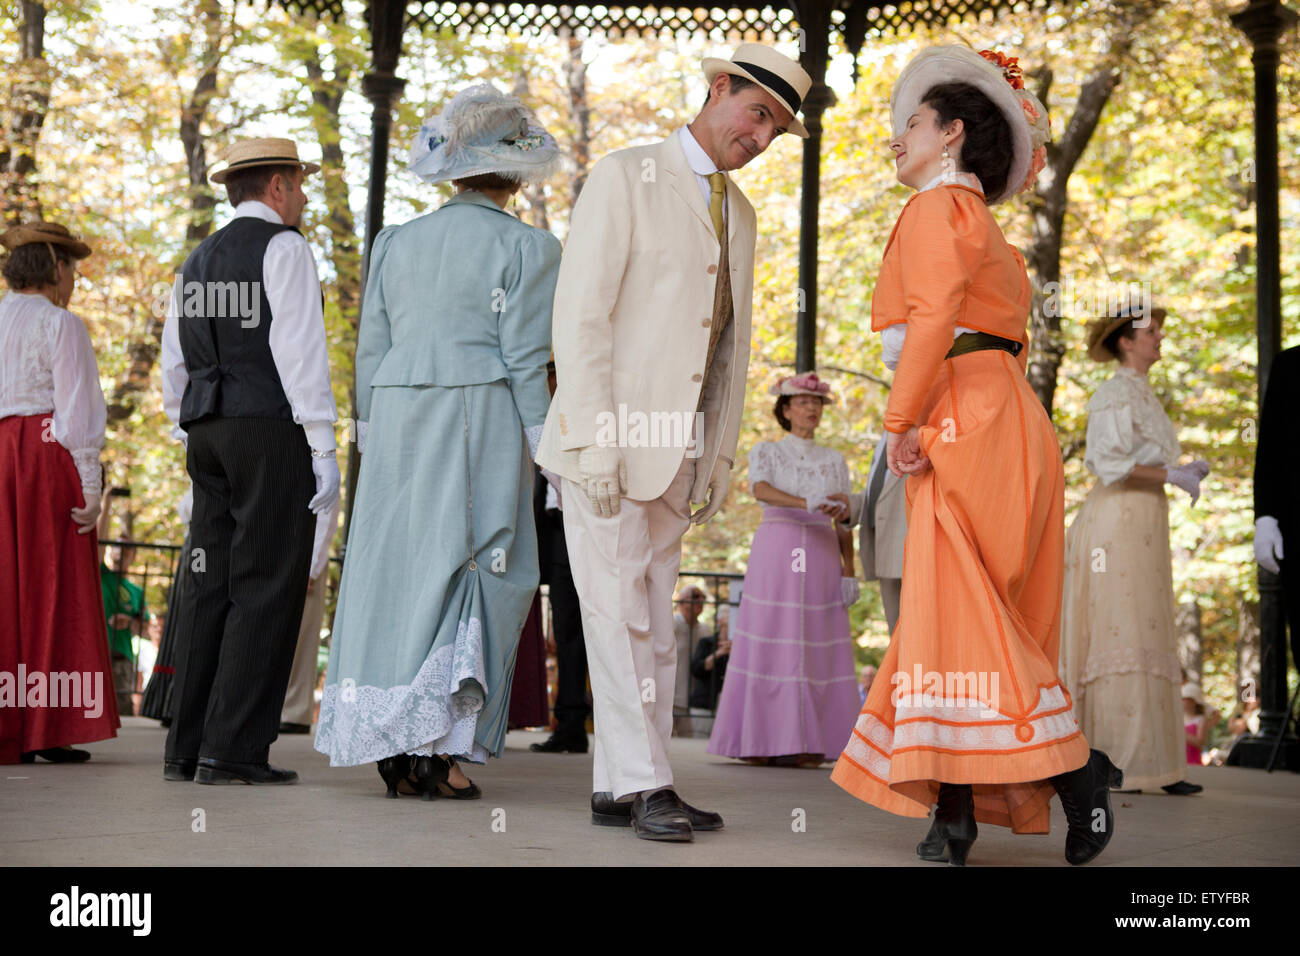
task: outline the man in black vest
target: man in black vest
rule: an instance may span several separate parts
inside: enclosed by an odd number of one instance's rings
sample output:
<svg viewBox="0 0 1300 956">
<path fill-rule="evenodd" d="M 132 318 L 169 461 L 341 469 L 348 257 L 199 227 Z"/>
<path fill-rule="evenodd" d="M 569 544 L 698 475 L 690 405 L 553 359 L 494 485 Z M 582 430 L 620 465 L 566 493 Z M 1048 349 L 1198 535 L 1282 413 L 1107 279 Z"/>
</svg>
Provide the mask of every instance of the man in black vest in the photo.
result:
<svg viewBox="0 0 1300 956">
<path fill-rule="evenodd" d="M 313 544 L 314 515 L 328 512 L 338 498 L 340 481 L 333 423 L 337 417 L 331 389 L 320 285 L 310 247 L 296 228 L 306 201 L 301 181 L 320 167 L 299 162 L 296 144 L 286 139 L 259 139 L 237 142 L 211 181 L 225 184 L 236 218 L 202 242 L 189 256 L 175 282 L 163 335 L 163 404 L 187 450 L 187 467 L 193 483 L 190 572 L 181 611 L 173 720 L 166 743 L 164 778 L 209 783 L 294 783 L 298 775 L 268 765 L 269 746 L 276 736 L 304 602 Z"/>
</svg>

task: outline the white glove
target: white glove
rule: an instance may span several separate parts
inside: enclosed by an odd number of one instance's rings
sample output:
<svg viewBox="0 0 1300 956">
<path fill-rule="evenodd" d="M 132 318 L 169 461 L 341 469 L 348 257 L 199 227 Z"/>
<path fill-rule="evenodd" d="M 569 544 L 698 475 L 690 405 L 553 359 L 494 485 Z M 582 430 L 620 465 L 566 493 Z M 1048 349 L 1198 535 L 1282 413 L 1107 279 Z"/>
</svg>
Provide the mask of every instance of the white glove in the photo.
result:
<svg viewBox="0 0 1300 956">
<path fill-rule="evenodd" d="M 838 507 L 839 503 L 834 501 L 826 494 L 820 495 L 810 495 L 806 500 L 806 509 L 809 513 L 816 514 L 821 514 L 820 508 L 824 505 L 828 505 L 834 507 Z"/>
<path fill-rule="evenodd" d="M 617 447 L 590 445 L 579 450 L 578 463 L 580 481 L 594 510 L 602 517 L 611 517 L 618 514 L 620 505 L 620 495 L 627 492 L 627 476 L 626 465 Z"/>
<path fill-rule="evenodd" d="M 1254 553 L 1258 564 L 1275 574 L 1280 573 L 1279 561 L 1284 559 L 1282 536 L 1276 518 L 1269 516 L 1258 517 L 1255 524 Z"/>
<path fill-rule="evenodd" d="M 1193 504 L 1198 500 L 1200 493 L 1200 483 L 1208 474 L 1210 470 L 1208 462 L 1197 460 L 1187 465 L 1167 467 L 1167 482 L 1175 485 L 1188 493 Z"/>
<path fill-rule="evenodd" d="M 356 421 L 356 441 L 358 454 L 364 454 L 367 438 L 369 421 Z"/>
<path fill-rule="evenodd" d="M 85 508 L 71 508 L 71 515 L 73 522 L 78 526 L 77 533 L 81 535 L 87 534 L 94 530 L 101 511 L 101 496 L 96 493 L 83 490 L 83 495 L 85 502 Z"/>
<path fill-rule="evenodd" d="M 719 511 L 729 492 L 731 465 L 724 459 L 720 457 L 716 460 L 708 485 L 709 498 L 706 505 L 691 515 L 691 523 L 697 525 L 703 524 Z"/>
<path fill-rule="evenodd" d="M 841 577 L 841 588 L 842 602 L 846 608 L 850 607 L 858 601 L 860 594 L 860 586 L 856 577 Z"/>
<path fill-rule="evenodd" d="M 312 456 L 312 468 L 316 481 L 316 494 L 308 504 L 308 508 L 317 515 L 325 514 L 334 507 L 338 501 L 341 482 L 341 477 L 336 456 L 320 457 Z"/>
<path fill-rule="evenodd" d="M 193 486 L 191 482 L 177 507 L 177 513 L 181 521 L 188 526 L 191 522 L 192 518 L 193 504 Z"/>
</svg>

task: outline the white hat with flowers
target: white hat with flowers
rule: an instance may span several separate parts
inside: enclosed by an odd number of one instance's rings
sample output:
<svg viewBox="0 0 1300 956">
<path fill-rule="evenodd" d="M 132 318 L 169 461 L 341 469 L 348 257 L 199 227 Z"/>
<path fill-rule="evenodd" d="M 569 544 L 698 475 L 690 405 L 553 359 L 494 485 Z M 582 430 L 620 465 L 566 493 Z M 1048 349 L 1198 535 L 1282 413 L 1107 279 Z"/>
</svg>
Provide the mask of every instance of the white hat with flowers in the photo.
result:
<svg viewBox="0 0 1300 956">
<path fill-rule="evenodd" d="M 555 139 L 537 123 L 518 99 L 501 93 L 489 83 L 478 83 L 457 93 L 441 113 L 430 118 L 422 126 L 410 151 L 410 168 L 420 179 L 431 183 L 456 180 L 491 173 L 519 182 L 545 180 L 557 167 L 561 158 Z"/>
<path fill-rule="evenodd" d="M 1012 130 L 1013 157 L 1006 186 L 999 195 L 987 197 L 989 204 L 999 203 L 1030 187 L 1046 163 L 1046 143 L 1051 139 L 1050 124 L 1046 109 L 1034 94 L 1024 88 L 1021 69 L 1016 58 L 988 50 L 978 52 L 960 45 L 942 45 L 922 50 L 909 62 L 896 82 L 891 95 L 891 114 L 896 138 L 905 130 L 908 119 L 917 109 L 930 89 L 937 85 L 956 82 L 969 84 L 982 91 L 1004 115 Z"/>
</svg>

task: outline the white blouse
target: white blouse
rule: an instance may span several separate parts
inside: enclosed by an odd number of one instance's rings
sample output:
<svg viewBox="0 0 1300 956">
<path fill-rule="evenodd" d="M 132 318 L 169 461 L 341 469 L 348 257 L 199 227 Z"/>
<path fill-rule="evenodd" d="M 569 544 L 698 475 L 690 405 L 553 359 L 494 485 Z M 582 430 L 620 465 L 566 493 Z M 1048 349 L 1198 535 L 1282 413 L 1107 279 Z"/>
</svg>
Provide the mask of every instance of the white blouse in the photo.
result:
<svg viewBox="0 0 1300 956">
<path fill-rule="evenodd" d="M 814 441 L 789 434 L 777 443 L 757 443 L 750 451 L 748 461 L 748 478 L 751 488 L 761 481 L 766 482 L 779 491 L 811 501 L 819 497 L 835 493 L 850 494 L 849 471 L 844 457 L 837 451 L 817 445 Z"/>
<path fill-rule="evenodd" d="M 44 295 L 9 292 L 0 302 L 0 417 L 52 414 L 53 438 L 72 455 L 85 493 L 101 494 L 99 456 L 105 442 L 106 407 L 99 380 L 97 364 L 89 334 L 78 316 L 53 304 Z"/>
<path fill-rule="evenodd" d="M 1145 376 L 1128 367 L 1119 367 L 1113 376 L 1099 387 L 1088 403 L 1085 464 L 1106 486 L 1128 477 L 1135 465 L 1163 467 L 1175 465 L 1181 453 L 1176 430 L 1151 388 Z"/>
<path fill-rule="evenodd" d="M 890 371 L 896 370 L 902 352 L 907 330 L 906 322 L 890 325 L 881 332 L 883 362 Z M 955 183 L 984 192 L 978 177 L 968 172 L 957 172 Z M 941 175 L 933 179 L 917 192 L 924 192 L 944 184 Z M 977 331 L 966 327 L 954 326 L 954 340 L 962 334 Z"/>
</svg>

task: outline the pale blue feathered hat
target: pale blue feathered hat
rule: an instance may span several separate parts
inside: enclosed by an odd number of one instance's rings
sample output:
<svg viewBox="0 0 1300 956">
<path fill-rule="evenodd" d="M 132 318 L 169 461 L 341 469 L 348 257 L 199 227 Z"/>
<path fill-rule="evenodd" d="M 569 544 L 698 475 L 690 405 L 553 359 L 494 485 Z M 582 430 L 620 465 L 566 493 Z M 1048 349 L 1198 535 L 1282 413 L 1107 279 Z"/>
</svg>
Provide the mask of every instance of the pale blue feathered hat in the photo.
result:
<svg viewBox="0 0 1300 956">
<path fill-rule="evenodd" d="M 547 178 L 559 165 L 559 149 L 553 137 L 533 119 L 518 99 L 502 94 L 489 83 L 478 83 L 457 93 L 441 113 L 430 118 L 422 126 L 410 152 L 410 168 L 423 181 L 432 183 L 462 179 L 491 172 L 514 181 L 538 181 Z"/>
</svg>

